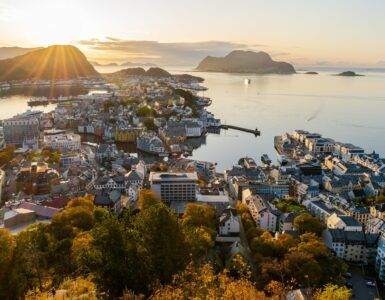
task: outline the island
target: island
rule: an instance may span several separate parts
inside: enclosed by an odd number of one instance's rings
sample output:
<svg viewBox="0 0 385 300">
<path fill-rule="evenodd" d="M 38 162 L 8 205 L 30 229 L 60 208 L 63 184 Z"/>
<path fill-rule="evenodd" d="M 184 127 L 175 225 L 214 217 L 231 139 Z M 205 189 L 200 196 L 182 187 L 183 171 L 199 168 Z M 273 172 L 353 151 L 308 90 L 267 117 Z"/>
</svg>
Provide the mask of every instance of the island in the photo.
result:
<svg viewBox="0 0 385 300">
<path fill-rule="evenodd" d="M 338 74 L 335 75 L 338 76 L 354 77 L 360 76 L 364 76 L 365 75 L 355 73 L 354 71 L 346 71 Z"/>
<path fill-rule="evenodd" d="M 309 71 L 304 74 L 311 75 L 317 75 L 320 73 L 313 71 Z"/>
<path fill-rule="evenodd" d="M 262 51 L 258 52 L 238 50 L 234 50 L 224 57 L 218 57 L 208 56 L 201 61 L 196 69 L 197 71 L 210 72 L 239 73 L 268 74 L 292 74 L 296 73 L 294 67 L 290 64 L 286 62 L 279 62 L 272 59 L 268 53 Z"/>
</svg>

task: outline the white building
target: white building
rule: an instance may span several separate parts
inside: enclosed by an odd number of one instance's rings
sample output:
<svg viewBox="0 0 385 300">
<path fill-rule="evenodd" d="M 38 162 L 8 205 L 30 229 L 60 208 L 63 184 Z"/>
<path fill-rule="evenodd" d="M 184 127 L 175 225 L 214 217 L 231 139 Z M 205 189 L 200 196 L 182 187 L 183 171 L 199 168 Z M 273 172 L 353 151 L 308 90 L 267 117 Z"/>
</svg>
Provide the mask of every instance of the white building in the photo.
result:
<svg viewBox="0 0 385 300">
<path fill-rule="evenodd" d="M 45 135 L 44 138 L 44 144 L 48 147 L 53 148 L 51 149 L 62 151 L 60 152 L 73 151 L 80 151 L 81 139 L 80 135 L 71 133 L 61 133 L 59 134 L 49 135 Z"/>
<path fill-rule="evenodd" d="M 279 212 L 267 201 L 266 201 L 257 195 L 252 195 L 249 189 L 243 191 L 242 202 L 247 205 L 255 223 L 260 227 L 267 230 L 274 232 L 277 230 L 278 224 Z"/>
<path fill-rule="evenodd" d="M 179 213 L 184 212 L 185 207 L 188 202 L 196 201 L 196 189 L 198 177 L 196 172 L 190 173 L 180 173 L 158 172 L 150 172 L 149 181 L 151 186 L 151 190 L 161 199 L 167 203 Z"/>
<path fill-rule="evenodd" d="M 240 222 L 238 217 L 234 211 L 230 208 L 228 209 L 227 209 L 225 213 L 222 214 L 219 220 L 219 235 L 222 236 L 232 236 L 239 235 L 240 229 Z"/>
</svg>

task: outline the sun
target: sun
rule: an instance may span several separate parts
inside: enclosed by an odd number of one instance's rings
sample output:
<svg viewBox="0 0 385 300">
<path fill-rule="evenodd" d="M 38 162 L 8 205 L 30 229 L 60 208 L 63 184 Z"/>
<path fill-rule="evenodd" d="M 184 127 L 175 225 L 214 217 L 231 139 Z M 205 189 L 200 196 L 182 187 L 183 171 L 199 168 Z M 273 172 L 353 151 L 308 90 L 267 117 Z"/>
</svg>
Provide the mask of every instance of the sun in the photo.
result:
<svg viewBox="0 0 385 300">
<path fill-rule="evenodd" d="M 46 45 L 57 44 L 70 44 L 82 39 L 86 39 L 95 35 L 95 26 L 92 26 L 92 18 L 90 18 L 89 12 L 85 11 L 81 6 L 73 2 L 65 1 L 46 1 L 42 6 L 33 5 L 28 8 L 28 14 L 24 14 L 23 21 L 29 29 L 29 40 L 36 44 Z"/>
</svg>

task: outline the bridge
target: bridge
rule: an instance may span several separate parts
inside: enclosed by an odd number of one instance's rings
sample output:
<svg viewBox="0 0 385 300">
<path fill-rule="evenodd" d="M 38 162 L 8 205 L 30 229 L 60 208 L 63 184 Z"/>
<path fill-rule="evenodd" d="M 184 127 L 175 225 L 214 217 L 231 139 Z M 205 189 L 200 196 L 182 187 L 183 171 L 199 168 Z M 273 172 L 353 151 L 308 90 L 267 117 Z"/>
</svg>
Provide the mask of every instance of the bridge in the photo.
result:
<svg viewBox="0 0 385 300">
<path fill-rule="evenodd" d="M 228 125 L 224 124 L 226 125 L 221 125 L 220 128 L 226 130 L 231 129 L 245 132 L 254 134 L 257 138 L 258 135 L 259 137 L 261 133 L 257 128 L 253 129 L 250 129 L 237 126 L 232 125 Z"/>
</svg>

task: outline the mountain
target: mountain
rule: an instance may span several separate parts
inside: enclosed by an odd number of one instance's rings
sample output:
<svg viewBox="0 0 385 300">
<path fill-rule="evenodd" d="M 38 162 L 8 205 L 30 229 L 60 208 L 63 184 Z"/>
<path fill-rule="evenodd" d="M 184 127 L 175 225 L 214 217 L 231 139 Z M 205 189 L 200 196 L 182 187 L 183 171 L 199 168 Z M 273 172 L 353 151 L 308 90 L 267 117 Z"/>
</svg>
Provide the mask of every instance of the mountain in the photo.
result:
<svg viewBox="0 0 385 300">
<path fill-rule="evenodd" d="M 126 63 L 122 63 L 121 66 L 130 67 L 136 66 L 151 67 L 156 67 L 156 64 L 150 63 L 143 63 L 137 62 L 139 63 L 131 62 L 124 62 Z"/>
<path fill-rule="evenodd" d="M 12 58 L 35 50 L 41 49 L 41 47 L 33 48 L 12 47 L 0 47 L 0 60 Z"/>
<path fill-rule="evenodd" d="M 157 77 L 172 77 L 172 75 L 168 72 L 166 70 L 156 67 L 151 67 L 146 71 L 146 75 L 148 76 Z"/>
<path fill-rule="evenodd" d="M 151 68 L 146 71 L 146 70 L 140 67 L 136 67 L 138 68 L 128 68 L 117 71 L 112 73 L 106 74 L 104 75 L 108 76 L 118 78 L 116 77 L 137 76 L 148 76 L 162 78 L 173 78 L 180 82 L 185 83 L 189 83 L 196 82 L 200 83 L 204 81 L 204 79 L 203 78 L 187 74 L 179 74 L 173 75 L 166 71 L 166 70 L 159 68 Z"/>
<path fill-rule="evenodd" d="M 10 59 L 0 60 L 0 81 L 12 80 L 43 79 L 53 80 L 62 79 L 72 79 L 82 77 L 90 77 L 101 76 L 88 61 L 84 54 L 76 47 L 69 45 L 54 45 L 46 48 L 35 50 L 19 56 Z"/>
<path fill-rule="evenodd" d="M 291 64 L 284 62 L 278 62 L 271 59 L 270 55 L 265 52 L 256 52 L 250 51 L 236 50 L 223 57 L 216 57 L 208 56 L 200 62 L 196 70 L 200 71 L 209 72 L 243 73 L 268 74 L 292 74 L 297 72 Z"/>
</svg>

